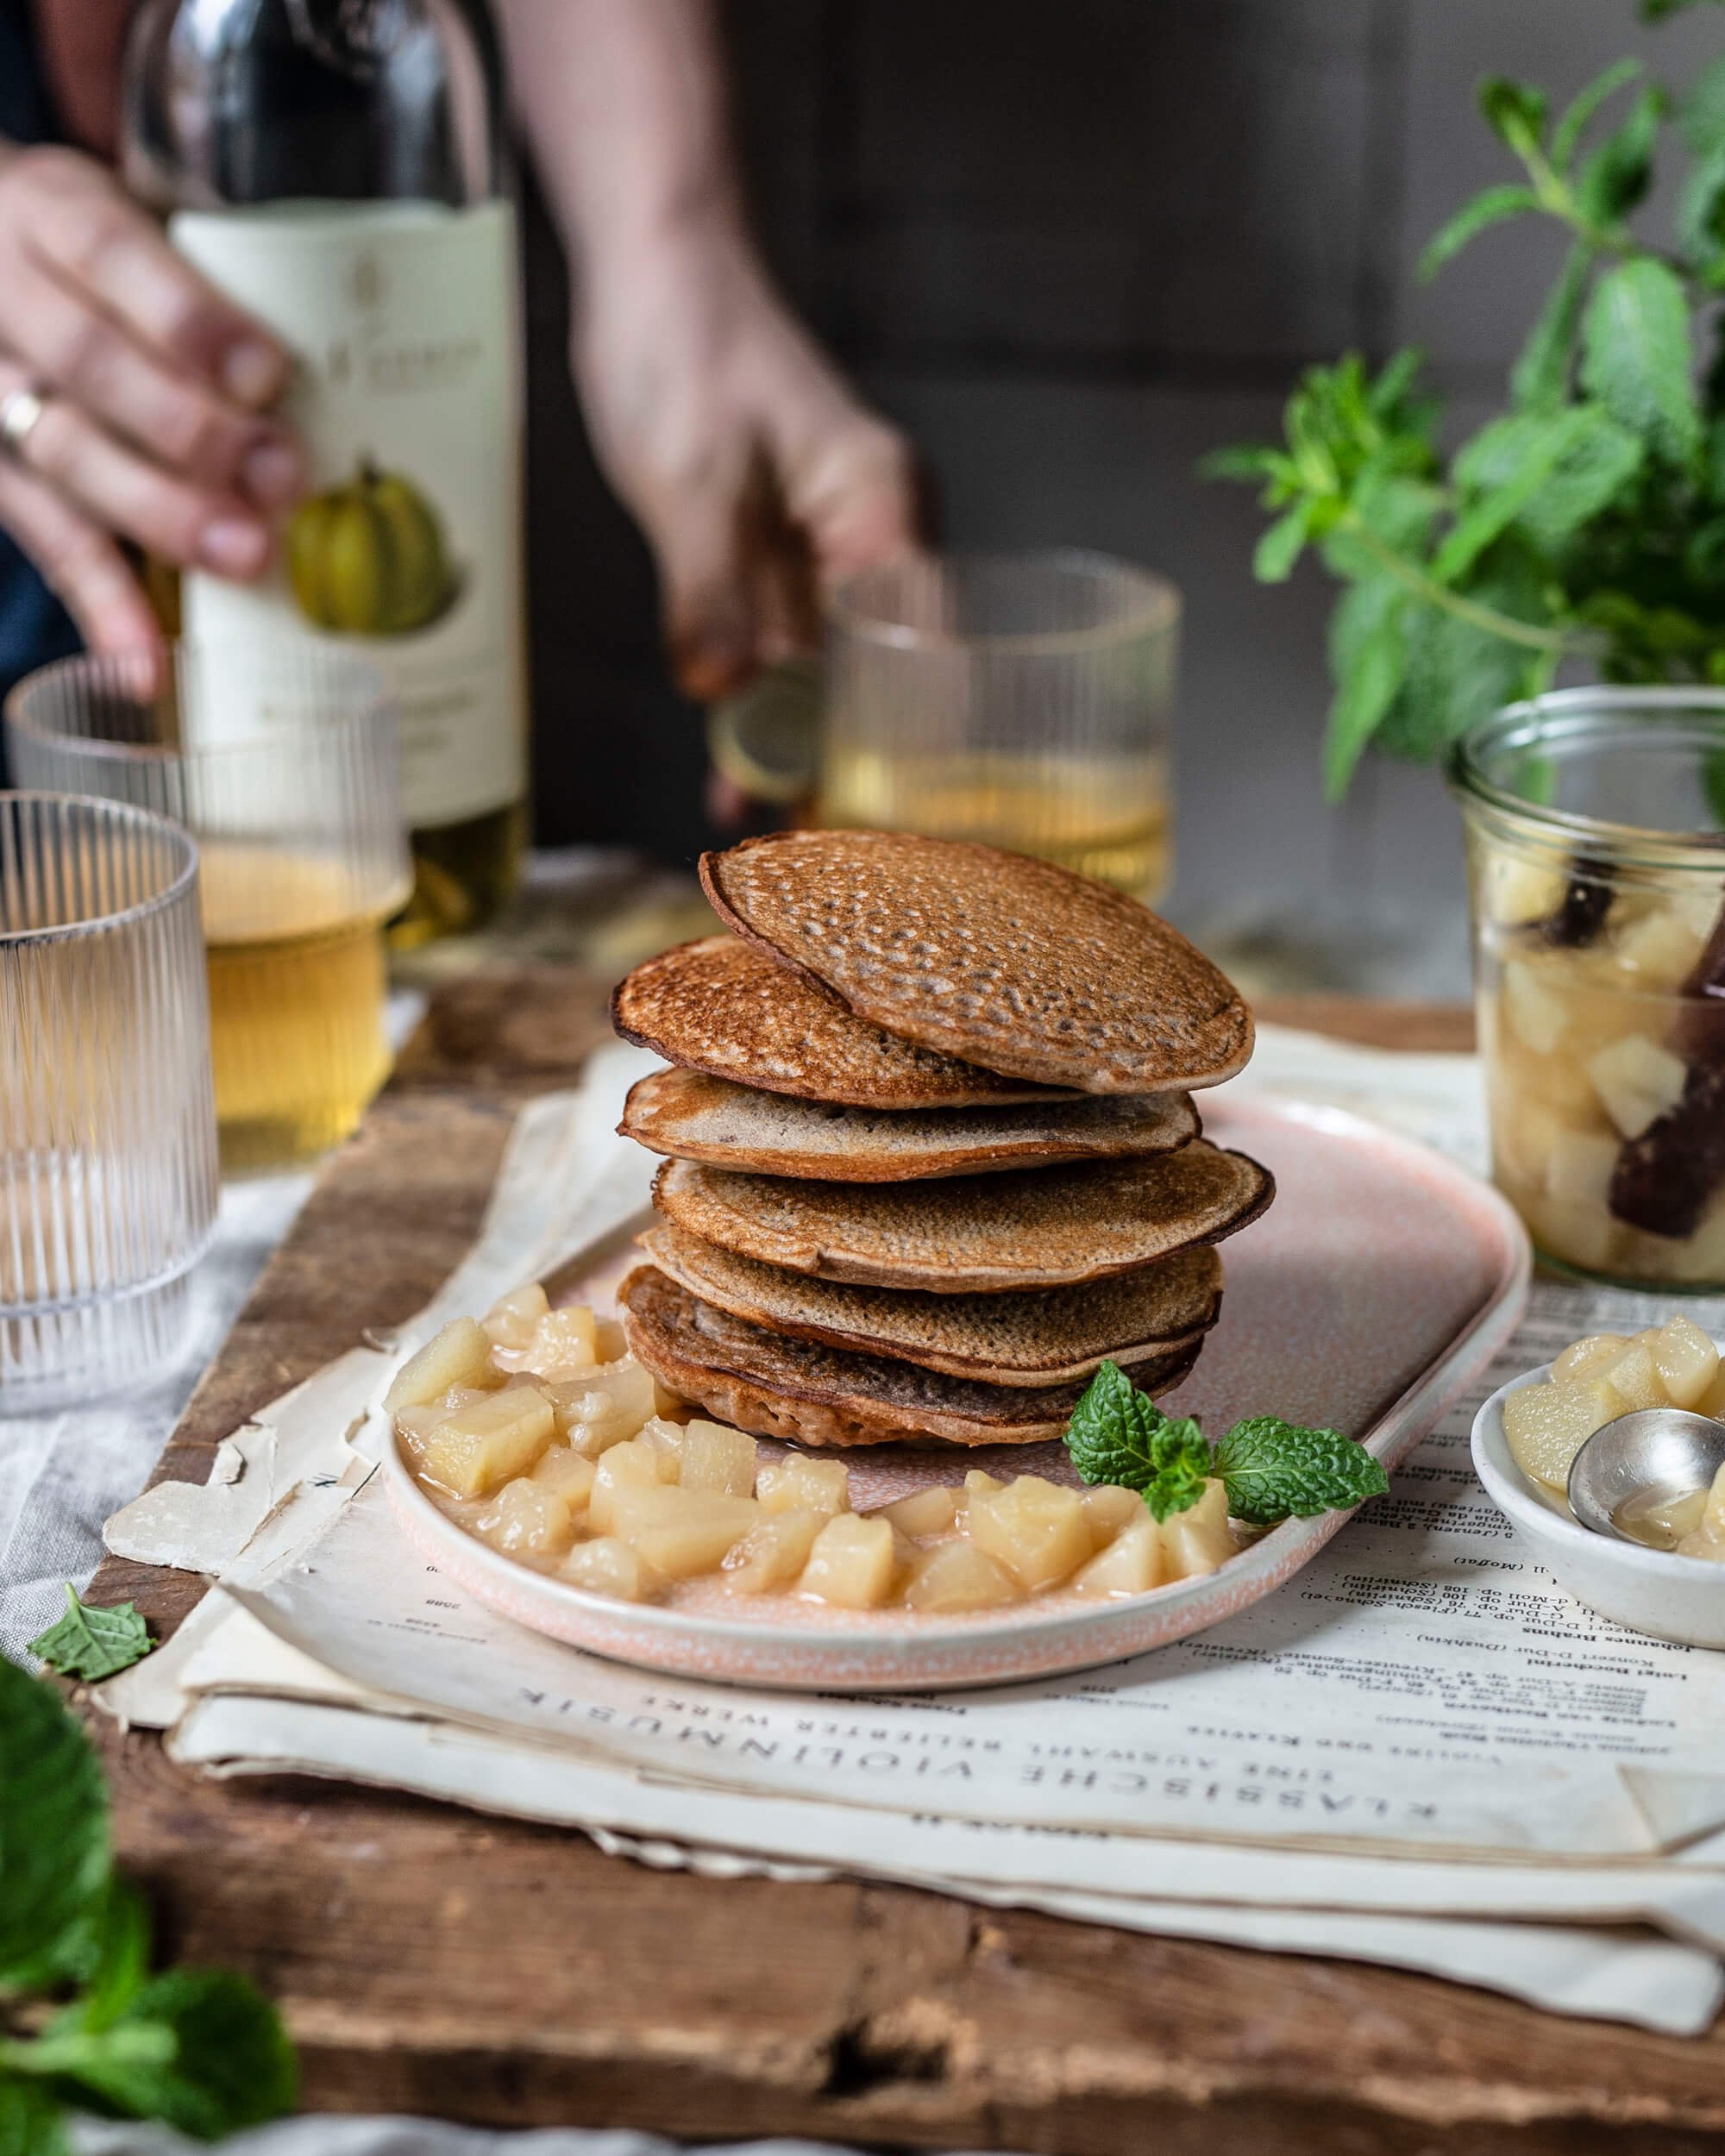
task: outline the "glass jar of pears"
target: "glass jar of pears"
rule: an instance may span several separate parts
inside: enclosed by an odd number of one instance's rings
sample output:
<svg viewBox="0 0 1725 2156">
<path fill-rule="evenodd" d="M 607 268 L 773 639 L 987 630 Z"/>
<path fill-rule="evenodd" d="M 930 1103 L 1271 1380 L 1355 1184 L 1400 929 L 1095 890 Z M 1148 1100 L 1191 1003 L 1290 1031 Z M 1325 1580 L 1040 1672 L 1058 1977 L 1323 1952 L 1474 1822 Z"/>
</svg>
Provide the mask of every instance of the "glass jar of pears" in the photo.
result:
<svg viewBox="0 0 1725 2156">
<path fill-rule="evenodd" d="M 1465 812 L 1481 1051 L 1487 1083 L 1495 1177 L 1525 1219 L 1541 1257 L 1558 1269 L 1635 1286 L 1719 1291 L 1725 1281 L 1725 691 L 1590 688 L 1561 691 L 1506 708 L 1466 736 L 1453 752 L 1449 776 Z"/>
</svg>

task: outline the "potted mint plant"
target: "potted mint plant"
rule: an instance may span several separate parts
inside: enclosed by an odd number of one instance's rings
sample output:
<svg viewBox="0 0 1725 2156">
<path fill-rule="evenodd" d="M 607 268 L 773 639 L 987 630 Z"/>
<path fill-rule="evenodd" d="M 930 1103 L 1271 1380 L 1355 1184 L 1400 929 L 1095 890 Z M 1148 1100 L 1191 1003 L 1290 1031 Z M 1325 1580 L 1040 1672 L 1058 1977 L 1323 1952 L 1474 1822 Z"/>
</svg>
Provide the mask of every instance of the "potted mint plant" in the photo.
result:
<svg viewBox="0 0 1725 2156">
<path fill-rule="evenodd" d="M 1211 468 L 1260 483 L 1272 519 L 1256 551 L 1258 577 L 1280 581 L 1310 548 L 1343 585 L 1329 636 L 1335 688 L 1322 757 L 1327 791 L 1339 799 L 1366 746 L 1446 765 L 1466 822 L 1482 1052 L 1490 1100 L 1495 1172 L 1551 1264 L 1628 1284 L 1717 1292 L 1725 1286 L 1725 58 L 1677 97 L 1622 61 L 1554 114 L 1542 91 L 1499 78 L 1481 85 L 1480 110 L 1520 171 L 1463 206 L 1428 244 L 1421 269 L 1434 275 L 1488 227 L 1527 216 L 1557 222 L 1568 251 L 1511 372 L 1507 409 L 1446 457 L 1437 447 L 1438 407 L 1420 393 L 1417 355 L 1403 352 L 1374 375 L 1355 355 L 1305 373 L 1288 404 L 1284 444 L 1224 450 Z M 1673 147 L 1686 161 L 1670 242 L 1631 228 L 1660 154 Z M 1560 666 L 1598 686 L 1554 690 Z M 1651 0 L 1643 15 L 1669 15 L 1684 0 Z"/>
</svg>

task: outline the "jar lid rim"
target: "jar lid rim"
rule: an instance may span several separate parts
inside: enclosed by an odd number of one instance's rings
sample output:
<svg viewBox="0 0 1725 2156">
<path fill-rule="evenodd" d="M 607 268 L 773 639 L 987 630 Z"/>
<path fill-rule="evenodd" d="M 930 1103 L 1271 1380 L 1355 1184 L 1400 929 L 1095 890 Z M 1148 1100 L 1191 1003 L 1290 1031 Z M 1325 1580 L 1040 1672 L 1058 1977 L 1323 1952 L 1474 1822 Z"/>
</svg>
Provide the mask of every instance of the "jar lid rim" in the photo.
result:
<svg viewBox="0 0 1725 2156">
<path fill-rule="evenodd" d="M 1634 723 L 1672 730 L 1682 719 L 1701 720 L 1725 754 L 1725 689 L 1697 686 L 1619 687 L 1590 686 L 1551 692 L 1502 706 L 1465 733 L 1451 749 L 1445 771 L 1450 787 L 1464 802 L 1482 805 L 1571 851 L 1595 850 L 1622 863 L 1656 867 L 1672 872 L 1717 874 L 1725 862 L 1725 829 L 1674 830 L 1590 817 L 1534 801 L 1499 783 L 1486 769 L 1486 754 L 1522 743 L 1531 751 L 1546 743 L 1599 733 L 1634 715 Z M 1700 861 L 1672 859 L 1673 855 L 1698 853 L 1708 857 Z"/>
</svg>

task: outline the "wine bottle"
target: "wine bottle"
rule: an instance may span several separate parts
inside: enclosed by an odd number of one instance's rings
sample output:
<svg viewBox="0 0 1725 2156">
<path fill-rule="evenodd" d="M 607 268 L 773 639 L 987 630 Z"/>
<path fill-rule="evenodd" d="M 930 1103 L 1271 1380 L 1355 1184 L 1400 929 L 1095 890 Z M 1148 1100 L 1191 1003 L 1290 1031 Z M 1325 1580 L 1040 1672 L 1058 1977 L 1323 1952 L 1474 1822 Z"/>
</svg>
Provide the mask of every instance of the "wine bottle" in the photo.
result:
<svg viewBox="0 0 1725 2156">
<path fill-rule="evenodd" d="M 335 641 L 377 658 L 392 680 L 400 709 L 404 787 L 416 866 L 415 896 L 396 933 L 405 943 L 483 923 L 512 888 L 523 841 L 526 719 L 521 499 L 522 378 L 518 255 L 507 181 L 502 53 L 484 0 L 143 0 L 128 43 L 124 93 L 124 167 L 133 191 L 166 216 L 169 238 L 205 275 L 277 332 L 295 361 L 283 412 L 303 436 L 311 463 L 310 494 L 288 518 L 269 578 L 247 587 L 188 571 L 179 597 L 185 634 L 235 659 L 215 685 L 205 661 L 198 724 L 229 735 L 294 723 L 271 707 L 240 655 L 263 634 Z"/>
</svg>

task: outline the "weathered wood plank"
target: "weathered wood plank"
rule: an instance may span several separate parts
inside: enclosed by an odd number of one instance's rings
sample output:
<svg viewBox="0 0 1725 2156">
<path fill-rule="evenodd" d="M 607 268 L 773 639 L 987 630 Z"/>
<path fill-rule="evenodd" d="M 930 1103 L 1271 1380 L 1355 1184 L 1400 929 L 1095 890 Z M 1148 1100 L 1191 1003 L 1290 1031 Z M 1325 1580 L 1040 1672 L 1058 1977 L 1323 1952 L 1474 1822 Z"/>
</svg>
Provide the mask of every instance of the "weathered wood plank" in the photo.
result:
<svg viewBox="0 0 1725 2156">
<path fill-rule="evenodd" d="M 1022 1912 L 982 1912 L 926 1892 L 857 1884 L 707 1880 L 607 1859 L 577 1835 L 354 1788 L 298 1780 L 208 1783 L 171 1768 L 153 1737 L 116 1731 L 100 1720 L 122 1858 L 153 1893 L 174 1951 L 245 1968 L 279 1998 L 302 2050 L 311 2108 L 428 2112 L 498 2125 L 628 2124 L 706 2138 L 776 2133 L 932 2147 L 975 2146 L 1102 2156 L 1152 2144 L 1165 2156 L 1229 2156 L 1268 2147 L 1333 2156 L 1700 2155 L 1725 2147 L 1725 2034 L 1689 2043 L 1547 2016 L 1497 1997 L 1391 1971 L 1130 1935 Z M 596 983 L 543 969 L 447 987 L 362 1132 L 332 1163 L 191 1402 L 158 1472 L 193 1476 L 237 1420 L 373 1326 L 396 1322 L 426 1298 L 470 1241 L 516 1104 L 569 1077 L 604 1024 Z M 1263 1015 L 1396 1046 L 1464 1046 L 1464 1013 L 1324 1001 L 1270 1006 Z M 164 1632 L 197 1601 L 200 1582 L 110 1561 L 98 1595 L 132 1594 Z"/>
</svg>

